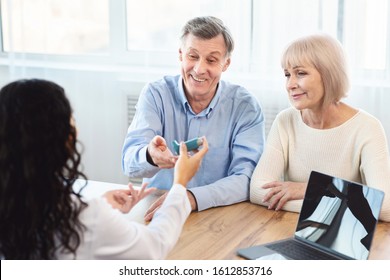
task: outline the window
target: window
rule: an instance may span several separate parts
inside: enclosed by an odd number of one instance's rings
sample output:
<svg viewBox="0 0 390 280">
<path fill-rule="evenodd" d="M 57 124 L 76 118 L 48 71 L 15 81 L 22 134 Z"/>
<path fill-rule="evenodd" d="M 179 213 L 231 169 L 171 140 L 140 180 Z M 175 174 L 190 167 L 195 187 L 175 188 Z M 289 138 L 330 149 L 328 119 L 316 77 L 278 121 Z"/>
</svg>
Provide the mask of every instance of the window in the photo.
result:
<svg viewBox="0 0 390 280">
<path fill-rule="evenodd" d="M 260 73 L 262 77 L 266 77 L 272 80 L 283 75 L 280 65 L 280 58 L 284 48 L 289 42 L 299 37 L 318 32 L 325 32 L 337 38 L 337 0 L 328 0 L 324 1 L 318 0 L 296 0 L 292 1 L 286 0 L 278 0 L 276 1 L 254 1 L 254 7 L 253 58 L 251 68 L 254 71 Z"/>
<path fill-rule="evenodd" d="M 385 0 L 381 0 L 374 2 L 372 1 L 366 2 L 367 8 L 365 11 L 365 17 L 366 23 L 364 31 L 364 50 L 365 48 L 364 56 L 364 60 L 363 60 L 365 68 L 370 69 L 385 69 L 386 63 L 386 57 L 387 55 L 386 50 L 388 49 L 387 44 L 387 36 L 388 32 L 387 27 L 387 22 L 388 2 Z"/>
<path fill-rule="evenodd" d="M 389 84 L 390 70 L 390 19 L 389 12 L 390 6 L 387 0 L 256 0 L 199 0 L 195 2 L 187 0 L 140 0 L 1 0 L 1 15 L 3 54 L 8 52 L 28 54 L 61 55 L 78 55 L 73 61 L 100 64 L 109 64 L 113 67 L 121 66 L 166 69 L 176 67 L 178 63 L 177 54 L 181 29 L 187 20 L 196 16 L 213 15 L 221 18 L 231 30 L 236 44 L 230 68 L 226 75 L 247 79 L 273 80 L 281 75 L 279 59 L 284 47 L 294 38 L 316 32 L 325 32 L 336 37 L 343 43 L 348 55 L 350 68 L 358 79 L 382 79 Z M 50 57 L 51 62 L 61 58 Z"/>
<path fill-rule="evenodd" d="M 388 85 L 390 81 L 390 37 L 389 33 L 390 19 L 389 12 L 390 6 L 387 0 L 375 0 L 371 1 L 365 0 L 299 0 L 293 1 L 283 0 L 275 1 L 254 1 L 252 62 L 250 69 L 264 77 L 273 80 L 280 74 L 280 57 L 285 46 L 293 39 L 316 32 L 326 32 L 341 41 L 346 51 L 350 71 L 354 79 L 359 83 L 368 83 L 380 80 Z"/>
<path fill-rule="evenodd" d="M 153 0 L 126 0 L 127 38 L 127 47 L 129 51 L 146 50 L 150 52 L 163 53 L 174 53 L 176 59 L 180 44 L 179 40 L 181 33 L 181 29 L 188 20 L 196 16 L 206 16 L 211 15 L 220 18 L 229 28 L 235 40 L 236 47 L 234 51 L 234 57 L 247 57 L 245 63 L 249 58 L 247 56 L 251 40 L 251 0 L 200 0 L 196 1 L 170 0 L 159 1 Z M 155 59 L 164 59 L 161 56 Z M 239 65 L 243 67 L 244 62 Z M 175 58 L 174 62 L 178 62 Z"/>
<path fill-rule="evenodd" d="M 386 67 L 390 67 L 389 60 L 390 55 L 388 46 L 390 38 L 389 33 L 389 6 L 387 0 L 361 1 L 345 0 L 344 26 L 345 30 L 344 35 L 344 43 L 350 56 L 351 64 L 362 71 L 365 70 L 385 70 Z"/>
<path fill-rule="evenodd" d="M 57 0 L 1 0 L 1 7 L 2 26 L 3 42 L 3 51 L 8 52 L 37 53 L 46 54 L 77 54 L 100 53 L 108 51 L 109 43 L 109 29 L 108 18 L 109 12 L 108 1 L 82 0 L 69 0 L 65 1 Z"/>
</svg>

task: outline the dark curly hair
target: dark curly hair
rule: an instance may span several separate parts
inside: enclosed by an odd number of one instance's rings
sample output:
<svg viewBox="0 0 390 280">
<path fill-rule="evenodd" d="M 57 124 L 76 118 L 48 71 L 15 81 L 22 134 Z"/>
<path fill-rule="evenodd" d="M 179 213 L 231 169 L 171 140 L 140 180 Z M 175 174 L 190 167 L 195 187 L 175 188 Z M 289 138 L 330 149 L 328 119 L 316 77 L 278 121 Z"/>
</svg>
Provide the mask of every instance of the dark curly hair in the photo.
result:
<svg viewBox="0 0 390 280">
<path fill-rule="evenodd" d="M 77 178 L 87 179 L 85 175 L 79 170 L 81 155 L 77 148 L 78 144 L 76 130 L 71 122 L 72 114 L 72 109 L 63 88 L 53 82 L 37 79 L 25 79 L 10 83 L 2 88 L 0 92 L 0 258 L 11 259 L 56 259 L 56 252 L 64 252 L 71 253 L 75 256 L 85 228 L 79 219 L 80 212 L 88 205 L 81 201 L 80 193 L 75 193 L 72 187 Z"/>
</svg>

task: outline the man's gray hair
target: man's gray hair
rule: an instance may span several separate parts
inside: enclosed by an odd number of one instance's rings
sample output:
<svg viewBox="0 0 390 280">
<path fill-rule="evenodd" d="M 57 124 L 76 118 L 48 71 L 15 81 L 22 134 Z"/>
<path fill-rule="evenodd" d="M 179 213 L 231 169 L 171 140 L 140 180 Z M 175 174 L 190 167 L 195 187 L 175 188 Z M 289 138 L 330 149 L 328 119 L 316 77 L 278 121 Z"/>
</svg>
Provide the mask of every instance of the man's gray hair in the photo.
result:
<svg viewBox="0 0 390 280">
<path fill-rule="evenodd" d="M 186 23 L 182 30 L 181 39 L 183 43 L 188 34 L 191 34 L 199 38 L 204 39 L 211 39 L 221 34 L 224 39 L 227 52 L 227 57 L 231 57 L 230 56 L 234 48 L 234 43 L 233 38 L 229 29 L 224 25 L 223 21 L 215 17 L 211 16 L 207 16 L 203 17 L 197 17 L 190 20 Z"/>
</svg>

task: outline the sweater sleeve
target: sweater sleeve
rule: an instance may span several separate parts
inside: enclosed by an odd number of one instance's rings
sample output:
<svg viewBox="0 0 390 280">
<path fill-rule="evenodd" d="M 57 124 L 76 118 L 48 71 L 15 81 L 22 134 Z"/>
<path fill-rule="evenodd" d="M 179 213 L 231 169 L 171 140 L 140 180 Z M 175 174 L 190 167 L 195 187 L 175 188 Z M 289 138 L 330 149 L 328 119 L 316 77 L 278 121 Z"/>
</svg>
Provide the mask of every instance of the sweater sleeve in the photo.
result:
<svg viewBox="0 0 390 280">
<path fill-rule="evenodd" d="M 385 132 L 380 122 L 372 117 L 367 119 L 366 125 L 363 128 L 361 125 L 360 129 L 365 130 L 365 137 L 361 144 L 361 160 L 360 171 L 363 183 L 369 186 L 382 190 L 385 194 L 384 200 L 380 214 L 379 219 L 383 221 L 390 222 L 390 162 L 389 151 Z"/>
<path fill-rule="evenodd" d="M 270 182 L 284 180 L 283 176 L 288 162 L 288 140 L 287 133 L 283 129 L 285 121 L 282 114 L 279 114 L 276 118 L 270 130 L 267 140 L 266 148 L 257 165 L 252 176 L 250 186 L 250 201 L 259 205 L 268 206 L 268 203 L 263 203 L 264 196 L 270 191 L 262 188 L 263 185 Z M 299 212 L 302 204 L 302 200 L 290 200 L 281 209 L 293 212 Z"/>
</svg>

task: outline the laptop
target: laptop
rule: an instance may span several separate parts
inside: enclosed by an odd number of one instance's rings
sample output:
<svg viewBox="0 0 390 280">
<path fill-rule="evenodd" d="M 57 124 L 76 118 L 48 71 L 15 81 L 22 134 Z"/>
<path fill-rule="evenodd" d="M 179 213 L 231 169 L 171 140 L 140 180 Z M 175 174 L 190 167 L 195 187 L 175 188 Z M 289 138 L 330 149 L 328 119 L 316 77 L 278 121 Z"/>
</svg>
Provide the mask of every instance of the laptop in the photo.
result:
<svg viewBox="0 0 390 280">
<path fill-rule="evenodd" d="M 376 227 L 384 196 L 384 192 L 359 183 L 352 182 L 315 171 L 311 171 L 309 180 L 294 236 L 290 238 L 251 247 L 239 249 L 236 254 L 247 259 L 282 259 L 309 260 L 322 259 L 326 260 L 337 259 L 353 259 L 364 260 L 368 258 L 372 241 Z"/>
</svg>

